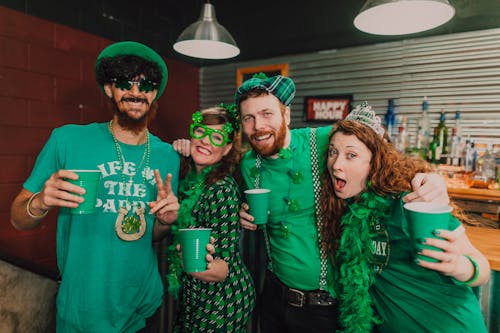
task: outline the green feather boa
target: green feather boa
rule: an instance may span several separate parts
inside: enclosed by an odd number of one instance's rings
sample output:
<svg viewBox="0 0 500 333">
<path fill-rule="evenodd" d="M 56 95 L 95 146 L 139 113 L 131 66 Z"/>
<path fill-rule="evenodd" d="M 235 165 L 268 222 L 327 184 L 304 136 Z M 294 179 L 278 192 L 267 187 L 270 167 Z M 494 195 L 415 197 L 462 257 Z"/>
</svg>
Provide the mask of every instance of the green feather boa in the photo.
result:
<svg viewBox="0 0 500 333">
<path fill-rule="evenodd" d="M 203 169 L 200 173 L 196 173 L 193 169 L 179 184 L 179 191 L 180 207 L 178 213 L 178 218 L 171 228 L 171 233 L 173 237 L 173 242 L 167 248 L 167 253 L 168 271 L 166 277 L 168 292 L 177 300 L 179 291 L 181 287 L 183 275 L 182 264 L 176 246 L 179 243 L 178 238 L 178 230 L 181 229 L 196 226 L 196 222 L 192 215 L 193 208 L 197 203 L 205 187 L 205 181 L 206 175 L 216 166 L 211 166 Z"/>
<path fill-rule="evenodd" d="M 389 209 L 394 199 L 381 197 L 370 191 L 362 193 L 359 198 L 347 201 L 347 207 L 341 219 L 341 234 L 336 255 L 337 271 L 337 281 L 339 289 L 339 322 L 342 329 L 336 332 L 349 333 L 364 333 L 371 332 L 374 324 L 380 323 L 375 315 L 372 307 L 373 301 L 369 293 L 369 288 L 373 284 L 375 274 L 373 266 L 373 248 L 372 239 L 374 235 L 374 227 L 376 222 L 387 217 L 390 213 Z"/>
</svg>

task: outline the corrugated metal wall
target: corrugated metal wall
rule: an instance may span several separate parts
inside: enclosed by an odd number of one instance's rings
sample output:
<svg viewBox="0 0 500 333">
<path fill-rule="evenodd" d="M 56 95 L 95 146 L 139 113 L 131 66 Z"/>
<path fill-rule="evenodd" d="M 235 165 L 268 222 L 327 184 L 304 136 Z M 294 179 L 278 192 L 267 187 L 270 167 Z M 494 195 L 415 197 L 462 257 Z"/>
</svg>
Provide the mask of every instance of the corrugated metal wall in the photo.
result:
<svg viewBox="0 0 500 333">
<path fill-rule="evenodd" d="M 220 102 L 231 102 L 236 85 L 236 68 L 285 63 L 289 64 L 289 76 L 294 79 L 297 89 L 297 94 L 292 107 L 292 127 L 317 126 L 303 121 L 303 102 L 305 96 L 353 94 L 354 105 L 365 100 L 374 107 L 380 116 L 386 113 L 389 98 L 394 98 L 397 106 L 396 113 L 407 116 L 410 143 L 414 139 L 417 119 L 420 115 L 423 96 L 427 96 L 429 103 L 431 125 L 436 127 L 441 110 L 445 111 L 448 126 L 453 127 L 455 111 L 460 110 L 464 135 L 470 135 L 477 142 L 490 142 L 500 144 L 500 28 L 479 31 L 433 37 L 410 39 L 402 41 L 290 56 L 202 68 L 200 80 L 201 107 L 211 106 Z M 494 148 L 500 149 L 500 145 Z"/>
</svg>

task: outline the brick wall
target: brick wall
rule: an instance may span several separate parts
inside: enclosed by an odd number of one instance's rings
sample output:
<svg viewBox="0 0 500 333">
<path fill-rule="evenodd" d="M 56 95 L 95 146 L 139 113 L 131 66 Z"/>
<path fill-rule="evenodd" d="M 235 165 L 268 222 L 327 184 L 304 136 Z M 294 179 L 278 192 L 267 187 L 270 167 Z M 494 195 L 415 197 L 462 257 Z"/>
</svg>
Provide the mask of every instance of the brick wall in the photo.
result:
<svg viewBox="0 0 500 333">
<path fill-rule="evenodd" d="M 10 224 L 10 204 L 19 191 L 30 172 L 38 153 L 49 136 L 52 129 L 67 123 L 85 123 L 110 120 L 111 116 L 103 107 L 104 97 L 95 83 L 93 66 L 98 53 L 112 41 L 15 11 L 0 6 L 0 257 L 26 264 L 37 271 L 41 271 L 57 277 L 55 253 L 55 236 L 57 211 L 52 211 L 39 228 L 29 231 L 17 231 Z M 169 78 L 166 90 L 159 102 L 160 107 L 157 118 L 151 128 L 152 132 L 168 142 L 179 137 L 186 137 L 191 114 L 199 105 L 199 68 L 171 59 L 165 59 L 169 70 Z"/>
</svg>

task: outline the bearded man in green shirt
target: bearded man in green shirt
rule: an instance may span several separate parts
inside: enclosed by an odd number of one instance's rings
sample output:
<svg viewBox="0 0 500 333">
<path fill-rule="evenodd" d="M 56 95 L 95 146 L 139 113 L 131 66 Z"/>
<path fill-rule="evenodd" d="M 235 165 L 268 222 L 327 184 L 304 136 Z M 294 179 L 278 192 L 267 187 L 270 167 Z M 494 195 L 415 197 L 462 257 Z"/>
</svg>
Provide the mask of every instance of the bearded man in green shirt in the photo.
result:
<svg viewBox="0 0 500 333">
<path fill-rule="evenodd" d="M 163 282 L 158 270 L 158 261 L 151 242 L 164 237 L 177 217 L 179 206 L 176 196 L 180 159 L 171 146 L 149 132 L 148 127 L 157 110 L 157 100 L 163 92 L 167 81 L 167 68 L 161 56 L 145 45 L 134 42 L 120 42 L 107 46 L 98 57 L 95 65 L 96 81 L 108 99 L 113 115 L 109 122 L 81 125 L 71 124 L 54 129 L 39 155 L 32 171 L 12 205 L 11 222 L 18 229 L 36 228 L 51 209 L 58 208 L 57 240 L 57 262 L 61 278 L 56 303 L 56 332 L 136 332 L 142 329 L 147 333 L 146 320 L 158 311 L 163 299 Z M 85 189 L 69 182 L 78 178 L 75 169 L 97 170 L 101 172 L 94 214 L 73 214 L 69 209 L 79 207 Z"/>
</svg>

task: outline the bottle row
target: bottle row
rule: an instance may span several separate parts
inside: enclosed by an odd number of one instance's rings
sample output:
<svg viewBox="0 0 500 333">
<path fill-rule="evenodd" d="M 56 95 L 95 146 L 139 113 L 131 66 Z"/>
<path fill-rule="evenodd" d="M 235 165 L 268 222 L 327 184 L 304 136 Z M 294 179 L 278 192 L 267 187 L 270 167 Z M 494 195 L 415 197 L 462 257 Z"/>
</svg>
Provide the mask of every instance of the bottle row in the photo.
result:
<svg viewBox="0 0 500 333">
<path fill-rule="evenodd" d="M 406 118 L 403 116 L 396 117 L 395 106 L 393 98 L 389 100 L 387 113 L 384 118 L 386 128 L 391 140 L 399 151 L 406 153 L 413 156 L 422 158 L 434 164 L 444 164 L 455 167 L 459 167 L 467 174 L 473 173 L 479 175 L 487 181 L 496 181 L 498 177 L 497 166 L 497 159 L 500 165 L 500 150 L 495 157 L 492 143 L 487 143 L 486 148 L 483 154 L 479 154 L 474 141 L 470 136 L 464 140 L 461 124 L 461 116 L 459 111 L 455 112 L 454 122 L 450 128 L 446 122 L 446 115 L 443 110 L 440 114 L 439 122 L 436 127 L 431 128 L 429 117 L 429 104 L 425 96 L 422 103 L 422 113 L 418 120 L 413 142 L 409 144 L 408 135 L 406 128 Z M 399 124 L 395 124 L 397 119 Z"/>
</svg>

